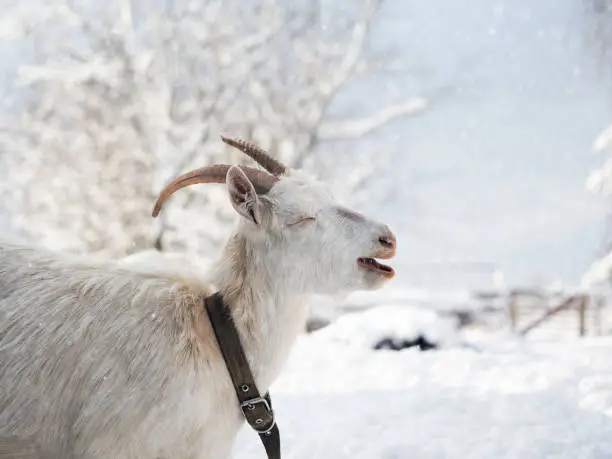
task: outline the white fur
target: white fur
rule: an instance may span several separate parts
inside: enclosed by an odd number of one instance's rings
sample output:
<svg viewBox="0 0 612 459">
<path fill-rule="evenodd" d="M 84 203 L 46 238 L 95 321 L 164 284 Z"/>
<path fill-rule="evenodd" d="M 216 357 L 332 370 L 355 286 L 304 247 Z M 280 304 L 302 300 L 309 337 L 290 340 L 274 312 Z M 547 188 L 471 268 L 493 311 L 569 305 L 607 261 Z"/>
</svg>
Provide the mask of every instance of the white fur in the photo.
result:
<svg viewBox="0 0 612 459">
<path fill-rule="evenodd" d="M 225 459 L 243 422 L 230 381 L 201 301 L 218 288 L 230 306 L 260 392 L 264 393 L 280 372 L 298 334 L 305 328 L 307 297 L 312 294 L 329 294 L 381 287 L 385 279 L 356 265 L 359 256 L 374 256 L 380 249 L 379 237 L 392 235 L 386 226 L 342 210 L 322 183 L 294 171 L 277 183 L 267 195 L 254 195 L 245 174 L 235 167 L 228 172 L 228 196 L 241 218 L 210 273 L 199 273 L 195 265 L 174 257 L 175 265 L 151 255 L 106 264 L 80 260 L 32 247 L 0 241 L 0 451 L 18 452 L 23 438 L 33 443 L 50 457 L 66 459 L 112 458 L 117 459 Z"/>
</svg>

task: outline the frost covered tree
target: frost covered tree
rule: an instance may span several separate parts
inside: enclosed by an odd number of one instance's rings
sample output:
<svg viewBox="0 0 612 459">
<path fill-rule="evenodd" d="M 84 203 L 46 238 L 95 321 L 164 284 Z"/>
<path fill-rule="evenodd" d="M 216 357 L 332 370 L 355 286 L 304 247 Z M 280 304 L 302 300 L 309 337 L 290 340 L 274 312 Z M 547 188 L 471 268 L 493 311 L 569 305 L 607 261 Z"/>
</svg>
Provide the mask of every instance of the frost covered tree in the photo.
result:
<svg viewBox="0 0 612 459">
<path fill-rule="evenodd" d="M 594 150 L 605 156 L 601 165 L 590 174 L 587 180 L 586 185 L 588 190 L 607 199 L 612 200 L 612 125 L 600 133 L 594 143 Z M 589 268 L 583 277 L 583 286 L 590 287 L 608 284 L 612 285 L 612 246 L 605 244 L 608 246 L 606 251 L 600 259 L 596 260 Z"/>
<path fill-rule="evenodd" d="M 329 142 L 361 138 L 397 118 L 414 114 L 426 107 L 423 98 L 407 98 L 345 120 L 332 115 L 335 98 L 360 77 L 376 75 L 381 65 L 368 54 L 370 31 L 381 1 L 365 0 L 339 6 L 308 2 L 213 0 L 165 0 L 83 2 L 68 0 L 57 2 L 23 0 L 4 13 L 0 25 L 0 38 L 26 50 L 17 70 L 14 101 L 3 115 L 0 166 L 0 192 L 9 210 L 13 228 L 49 246 L 65 250 L 96 253 L 104 257 L 117 257 L 155 246 L 160 249 L 185 249 L 200 254 L 220 244 L 231 214 L 221 187 L 192 188 L 176 195 L 158 221 L 149 216 L 156 193 L 168 179 L 186 170 L 213 162 L 244 162 L 243 156 L 221 145 L 220 133 L 254 140 L 291 166 L 307 166 L 322 172 L 349 171 L 342 183 L 342 190 L 358 191 L 385 158 L 385 151 L 360 152 L 358 156 L 328 152 Z"/>
<path fill-rule="evenodd" d="M 601 69 L 608 75 L 612 76 L 612 0 L 586 0 L 588 14 L 586 24 L 587 38 Z M 593 149 L 603 157 L 601 165 L 590 173 L 586 185 L 588 190 L 607 199 L 612 205 L 612 124 L 601 131 L 594 142 Z M 612 286 L 612 234 L 607 234 L 604 252 L 600 258 L 596 260 L 583 276 L 583 285 L 591 287 L 598 285 Z M 610 223 L 612 219 L 608 217 L 608 233 L 610 233 Z"/>
</svg>

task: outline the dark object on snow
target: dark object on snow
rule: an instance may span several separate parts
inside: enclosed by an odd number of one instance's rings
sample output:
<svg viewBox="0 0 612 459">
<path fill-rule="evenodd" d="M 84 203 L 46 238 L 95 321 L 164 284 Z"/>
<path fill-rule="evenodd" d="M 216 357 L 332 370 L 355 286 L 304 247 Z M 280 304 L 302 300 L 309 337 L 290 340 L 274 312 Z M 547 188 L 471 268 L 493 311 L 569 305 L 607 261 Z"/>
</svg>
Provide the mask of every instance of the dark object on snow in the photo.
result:
<svg viewBox="0 0 612 459">
<path fill-rule="evenodd" d="M 308 319 L 306 326 L 306 332 L 309 333 L 313 332 L 326 327 L 330 325 L 330 321 L 326 319 L 316 317 L 312 317 Z"/>
<path fill-rule="evenodd" d="M 381 340 L 374 345 L 374 350 L 380 350 L 385 349 L 398 351 L 404 349 L 412 347 L 418 346 L 421 351 L 426 351 L 438 348 L 438 345 L 429 341 L 422 335 L 418 335 L 416 339 L 410 340 L 395 340 L 388 337 Z"/>
</svg>

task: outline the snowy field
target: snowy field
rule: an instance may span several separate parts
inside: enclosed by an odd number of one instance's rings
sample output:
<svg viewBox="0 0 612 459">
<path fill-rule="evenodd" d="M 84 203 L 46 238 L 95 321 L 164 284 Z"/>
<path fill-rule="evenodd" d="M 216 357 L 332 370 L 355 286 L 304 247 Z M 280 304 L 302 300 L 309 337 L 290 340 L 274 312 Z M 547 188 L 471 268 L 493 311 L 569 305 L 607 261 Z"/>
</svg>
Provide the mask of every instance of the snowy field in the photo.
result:
<svg viewBox="0 0 612 459">
<path fill-rule="evenodd" d="M 284 459 L 335 458 L 380 459 L 612 459 L 612 338 L 557 341 L 522 341 L 502 334 L 481 339 L 464 337 L 438 350 L 422 352 L 415 348 L 398 351 L 373 351 L 367 338 L 347 339 L 358 320 L 345 318 L 329 327 L 301 337 L 287 365 L 272 391 L 281 434 Z M 261 458 L 265 456 L 257 436 L 245 426 L 238 437 L 233 458 Z M 458 345 L 467 341 L 473 346 Z"/>
</svg>

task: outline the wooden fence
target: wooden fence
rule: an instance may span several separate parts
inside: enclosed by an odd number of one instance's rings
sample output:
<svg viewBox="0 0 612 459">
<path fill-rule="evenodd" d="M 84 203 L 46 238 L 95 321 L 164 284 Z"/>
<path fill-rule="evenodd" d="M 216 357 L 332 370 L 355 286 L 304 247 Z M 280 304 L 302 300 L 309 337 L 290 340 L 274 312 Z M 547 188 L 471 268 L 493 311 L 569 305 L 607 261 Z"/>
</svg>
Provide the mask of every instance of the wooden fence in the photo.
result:
<svg viewBox="0 0 612 459">
<path fill-rule="evenodd" d="M 587 293 L 556 294 L 552 295 L 536 290 L 522 290 L 518 289 L 510 292 L 507 296 L 507 314 L 510 326 L 513 331 L 523 336 L 546 327 L 553 330 L 569 332 L 579 337 L 596 336 L 612 332 L 611 309 L 602 298 L 596 295 Z"/>
</svg>

